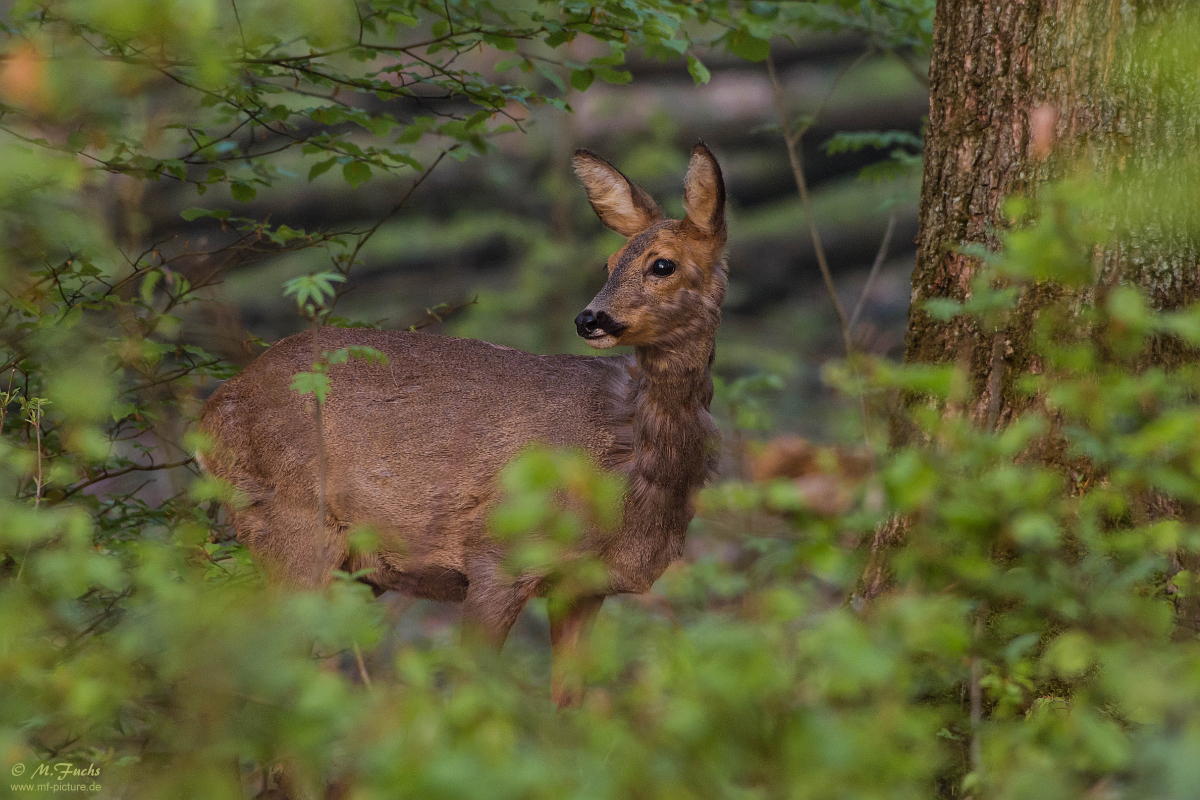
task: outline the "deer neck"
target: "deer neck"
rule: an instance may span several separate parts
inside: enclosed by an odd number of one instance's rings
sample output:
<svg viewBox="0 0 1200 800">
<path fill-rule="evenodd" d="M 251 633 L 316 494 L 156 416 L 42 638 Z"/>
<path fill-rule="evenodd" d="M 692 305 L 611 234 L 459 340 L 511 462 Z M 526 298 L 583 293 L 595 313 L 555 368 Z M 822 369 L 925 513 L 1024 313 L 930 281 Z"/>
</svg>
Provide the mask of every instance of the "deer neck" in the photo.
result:
<svg viewBox="0 0 1200 800">
<path fill-rule="evenodd" d="M 633 396 L 633 441 L 631 471 L 635 492 L 653 499 L 653 505 L 676 505 L 687 510 L 690 519 L 690 495 L 707 477 L 709 456 L 716 431 L 709 413 L 713 392 L 711 365 L 714 354 L 714 337 L 709 336 L 667 349 L 659 347 L 639 347 L 634 351 L 639 373 Z"/>
<path fill-rule="evenodd" d="M 635 426 L 638 422 L 644 423 L 647 433 L 652 433 L 656 422 L 685 422 L 710 407 L 713 390 L 711 367 L 715 350 L 715 337 L 710 336 L 671 348 L 644 346 L 635 347 L 635 359 L 641 376 L 635 388 L 634 405 Z M 635 439 L 635 449 L 662 447 L 652 439 L 640 443 Z"/>
<path fill-rule="evenodd" d="M 605 558 L 613 568 L 613 591 L 645 592 L 671 561 L 682 555 L 684 536 L 694 512 L 693 495 L 708 475 L 715 450 L 717 432 L 708 410 L 712 397 L 711 365 L 714 352 L 714 336 L 691 338 L 687 343 L 670 348 L 638 347 L 634 350 L 637 367 L 629 399 L 632 407 L 632 453 L 625 470 L 630 484 L 625 504 L 623 534 Z"/>
</svg>

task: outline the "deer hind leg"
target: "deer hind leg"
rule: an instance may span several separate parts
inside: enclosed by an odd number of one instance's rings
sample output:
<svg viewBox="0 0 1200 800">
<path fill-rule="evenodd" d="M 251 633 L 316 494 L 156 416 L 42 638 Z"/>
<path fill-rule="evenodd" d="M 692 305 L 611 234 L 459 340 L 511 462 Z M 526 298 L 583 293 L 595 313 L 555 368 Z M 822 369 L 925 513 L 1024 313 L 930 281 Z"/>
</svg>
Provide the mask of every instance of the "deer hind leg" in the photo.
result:
<svg viewBox="0 0 1200 800">
<path fill-rule="evenodd" d="M 581 645 L 585 642 L 591 626 L 604 600 L 604 596 L 591 596 L 568 598 L 551 596 L 548 602 L 552 656 L 551 697 L 560 708 L 576 707 L 582 702 L 584 683 L 580 661 Z"/>
<path fill-rule="evenodd" d="M 341 565 L 346 555 L 344 532 L 334 520 L 326 520 L 326 525 L 318 525 L 316 508 L 278 496 L 269 501 L 257 503 L 236 513 L 234 521 L 238 539 L 246 545 L 272 585 L 304 589 L 316 589 L 328 584 L 333 570 Z"/>
</svg>

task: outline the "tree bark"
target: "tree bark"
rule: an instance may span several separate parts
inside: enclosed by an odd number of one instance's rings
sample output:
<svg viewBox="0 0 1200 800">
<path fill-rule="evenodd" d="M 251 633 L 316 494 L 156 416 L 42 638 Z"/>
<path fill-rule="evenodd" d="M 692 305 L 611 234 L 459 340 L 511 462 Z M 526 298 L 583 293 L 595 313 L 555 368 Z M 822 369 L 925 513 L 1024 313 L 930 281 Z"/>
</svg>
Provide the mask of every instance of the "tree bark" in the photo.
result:
<svg viewBox="0 0 1200 800">
<path fill-rule="evenodd" d="M 1107 203 L 1098 213 L 1113 235 L 1110 243 L 1093 254 L 1095 281 L 1069 300 L 1077 311 L 1116 283 L 1135 283 L 1159 311 L 1176 308 L 1200 299 L 1200 253 L 1194 233 L 1196 131 L 1200 129 L 1200 15 L 1187 0 L 937 0 L 930 74 L 930 105 L 915 268 L 905 345 L 905 362 L 958 363 L 966 369 L 972 386 L 966 408 L 945 409 L 949 413 L 964 412 L 987 429 L 1001 427 L 1035 401 L 1015 388 L 1020 376 L 1041 369 L 1031 349 L 1031 328 L 1038 309 L 1064 293 L 1062 286 L 1029 286 L 1002 328 L 985 331 L 969 317 L 935 320 L 922 306 L 930 298 L 967 299 L 981 261 L 958 250 L 965 243 L 997 248 L 997 233 L 1006 227 L 1005 200 L 1014 194 L 1036 201 L 1049 180 L 1084 175 L 1101 187 Z M 897 517 L 876 531 L 861 594 L 868 601 L 887 589 L 886 551 L 906 536 L 907 520 Z M 1143 364 L 1171 365 L 1196 356 L 1175 340 L 1159 339 L 1143 355 Z M 897 418 L 893 434 L 898 443 L 909 438 Z"/>
<path fill-rule="evenodd" d="M 1047 180 L 1084 173 L 1097 180 L 1114 207 L 1128 211 L 1112 219 L 1114 243 L 1096 256 L 1097 287 L 1128 281 L 1141 287 L 1157 309 L 1174 308 L 1200 298 L 1200 257 L 1189 227 L 1190 170 L 1200 118 L 1200 79 L 1194 46 L 1180 32 L 1196 32 L 1197 15 L 1187 0 L 938 0 L 931 67 L 931 104 L 905 361 L 933 363 L 957 361 L 967 366 L 973 385 L 970 415 L 982 424 L 1004 424 L 1029 401 L 1014 391 L 1015 379 L 1032 368 L 1028 338 L 1029 324 L 1043 298 L 1030 291 L 1006 330 L 983 331 L 970 319 L 934 320 L 921 307 L 928 298 L 966 299 L 980 262 L 953 249 L 968 242 L 996 247 L 996 231 L 1005 227 L 1004 200 L 1012 194 L 1036 199 Z M 1161 342 L 1150 360 L 1166 364 L 1184 355 Z M 1154 198 L 1177 197 L 1181 203 L 1154 203 Z M 1153 184 L 1153 197 L 1143 190 Z"/>
</svg>

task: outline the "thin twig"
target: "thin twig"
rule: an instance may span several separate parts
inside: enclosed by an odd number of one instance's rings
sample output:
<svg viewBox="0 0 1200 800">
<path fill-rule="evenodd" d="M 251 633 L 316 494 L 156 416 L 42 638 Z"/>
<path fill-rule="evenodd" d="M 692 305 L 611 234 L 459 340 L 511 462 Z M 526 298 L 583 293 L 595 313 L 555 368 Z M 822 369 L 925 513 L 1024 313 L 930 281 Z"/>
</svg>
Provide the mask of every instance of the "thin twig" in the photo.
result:
<svg viewBox="0 0 1200 800">
<path fill-rule="evenodd" d="M 323 433 L 322 406 L 322 398 L 314 391 L 314 418 L 316 430 L 318 470 L 319 483 L 318 488 L 318 503 L 316 536 L 320 537 L 323 551 L 331 546 L 325 534 L 326 522 L 326 457 Z M 323 354 L 319 343 L 320 315 L 314 311 L 313 316 L 313 335 L 314 369 L 323 358 Z"/>
<path fill-rule="evenodd" d="M 982 672 L 982 661 L 978 652 L 982 639 L 986 614 L 986 602 L 982 600 L 976 614 L 974 652 L 970 662 L 969 694 L 971 735 L 969 747 L 971 771 L 975 774 L 977 783 L 982 775 L 982 764 L 980 730 L 982 721 L 982 692 L 981 688 Z"/>
<path fill-rule="evenodd" d="M 811 116 L 800 129 L 797 133 L 797 140 L 818 122 L 822 118 L 842 80 L 851 72 L 869 58 L 876 54 L 876 50 L 870 46 L 837 73 L 816 111 Z"/>
<path fill-rule="evenodd" d="M 401 210 L 416 191 L 446 156 L 451 151 L 457 149 L 458 144 L 442 151 L 434 161 L 410 186 L 408 190 L 391 209 L 368 230 L 358 235 L 358 240 L 353 250 L 341 266 L 334 264 L 340 274 L 346 276 L 355 263 L 362 248 L 388 220 Z M 348 282 L 343 282 L 338 288 L 325 309 L 325 318 L 329 317 L 340 298 L 348 288 Z"/>
<path fill-rule="evenodd" d="M 230 0 L 230 1 L 240 35 L 243 51 L 243 57 L 248 51 L 244 31 L 236 3 L 236 0 Z"/>
<path fill-rule="evenodd" d="M 787 108 L 782 88 L 769 53 L 766 61 L 767 71 L 771 81 L 781 125 L 781 130 L 790 163 L 808 225 L 815 253 L 824 283 L 838 317 L 846 355 L 848 359 L 853 355 L 853 345 L 847 318 L 838 297 L 814 215 L 799 152 L 799 145 L 804 134 L 823 113 L 840 81 L 859 64 L 874 53 L 868 49 L 837 75 L 813 118 L 794 132 L 788 119 Z M 869 433 L 869 423 L 862 377 L 851 364 L 860 385 L 859 402 L 863 428 L 862 433 L 869 453 L 874 454 Z"/>
<path fill-rule="evenodd" d="M 372 683 L 369 675 L 360 649 L 356 640 L 352 644 L 354 653 L 356 660 L 359 673 L 361 679 L 368 690 L 372 690 Z"/>
<path fill-rule="evenodd" d="M 42 411 L 41 409 L 42 399 L 38 398 L 35 403 L 35 413 L 34 422 L 36 434 L 37 460 L 37 470 L 35 504 L 35 509 L 39 507 L 41 499 L 44 482 L 42 451 L 42 440 L 41 423 Z"/>
<path fill-rule="evenodd" d="M 913 78 L 922 86 L 927 89 L 930 87 L 930 79 L 929 75 L 923 72 L 895 49 L 888 49 L 886 52 L 900 62 Z"/>
<path fill-rule="evenodd" d="M 194 456 L 181 460 L 162 464 L 138 465 L 131 465 L 112 472 L 106 470 L 66 489 L 63 496 L 68 497 L 82 490 L 102 481 L 140 471 L 148 472 L 173 469 L 189 465 L 195 462 Z"/>
<path fill-rule="evenodd" d="M 41 438 L 41 407 L 42 399 L 38 398 L 35 403 L 35 411 L 31 421 L 35 424 L 36 435 L 37 457 L 37 469 L 35 503 L 35 509 L 39 507 L 40 503 L 43 484 L 43 472 Z M 33 544 L 32 538 L 26 548 L 15 578 L 19 581 Z"/>
<path fill-rule="evenodd" d="M 813 213 L 806 180 L 798 151 L 798 146 L 805 130 L 804 128 L 794 132 L 789 121 L 782 87 L 773 64 L 772 58 L 768 57 L 766 61 L 767 69 L 773 88 L 784 140 L 790 164 L 800 197 L 802 207 L 805 215 L 821 275 L 838 317 L 845 349 L 847 356 L 851 355 L 852 347 L 846 315 L 838 298 L 829 266 Z"/>
<path fill-rule="evenodd" d="M 74 635 L 65 648 L 68 653 L 77 652 L 77 648 L 84 638 L 95 632 L 105 620 L 109 619 L 117 603 L 128 597 L 132 594 L 132 588 L 126 588 L 112 598 L 104 609 L 93 620 L 86 628 Z"/>
<path fill-rule="evenodd" d="M 896 222 L 896 214 L 893 210 L 890 216 L 884 236 L 858 301 L 848 323 L 850 329 L 853 330 L 864 308 L 865 303 L 873 283 L 887 255 Z"/>
<path fill-rule="evenodd" d="M 125 390 L 127 393 L 134 394 L 157 385 L 171 382 L 179 378 L 201 369 L 216 366 L 223 362 L 219 359 L 213 359 L 208 361 L 192 364 L 172 372 L 167 373 L 151 380 L 132 386 Z"/>
<path fill-rule="evenodd" d="M 9 370 L 10 374 L 10 378 L 8 386 L 4 396 L 4 400 L 0 407 L 0 432 L 2 434 L 6 415 L 7 407 L 11 401 L 12 395 L 12 385 L 16 371 L 15 366 Z"/>
<path fill-rule="evenodd" d="M 427 308 L 425 318 L 420 321 L 409 326 L 405 330 L 414 332 L 444 321 L 448 316 L 462 309 L 477 303 L 477 296 L 470 300 L 459 304 L 441 304 L 431 309 Z"/>
</svg>

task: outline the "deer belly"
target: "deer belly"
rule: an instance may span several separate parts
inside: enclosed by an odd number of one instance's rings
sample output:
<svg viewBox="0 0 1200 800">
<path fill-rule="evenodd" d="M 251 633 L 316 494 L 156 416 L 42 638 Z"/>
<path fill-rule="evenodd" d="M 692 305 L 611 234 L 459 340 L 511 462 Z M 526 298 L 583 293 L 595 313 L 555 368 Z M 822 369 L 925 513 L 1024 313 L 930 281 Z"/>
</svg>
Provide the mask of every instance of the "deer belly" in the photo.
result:
<svg viewBox="0 0 1200 800">
<path fill-rule="evenodd" d="M 395 591 L 409 596 L 441 602 L 460 602 L 465 599 L 468 583 L 468 579 L 463 573 L 453 569 L 431 565 L 422 566 L 412 569 L 395 569 L 387 565 L 385 561 L 376 572 L 366 577 L 368 583 L 381 589 Z"/>
</svg>

